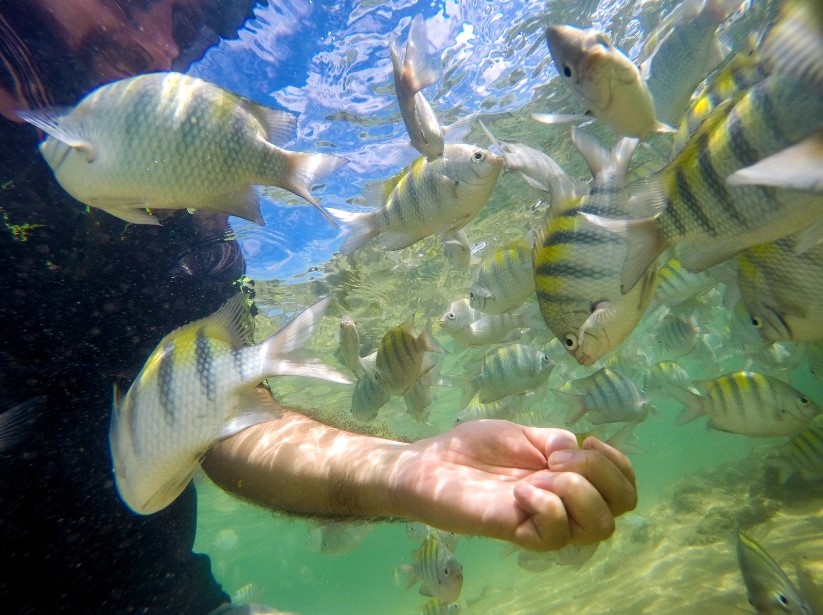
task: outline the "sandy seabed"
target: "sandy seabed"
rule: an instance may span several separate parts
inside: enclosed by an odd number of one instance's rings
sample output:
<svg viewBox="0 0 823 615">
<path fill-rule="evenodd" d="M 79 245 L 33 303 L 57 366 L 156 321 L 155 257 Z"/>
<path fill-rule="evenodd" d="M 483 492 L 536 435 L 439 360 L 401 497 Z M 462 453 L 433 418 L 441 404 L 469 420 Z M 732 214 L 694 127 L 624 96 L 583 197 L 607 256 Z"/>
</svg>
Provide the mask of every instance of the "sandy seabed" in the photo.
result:
<svg viewBox="0 0 823 615">
<path fill-rule="evenodd" d="M 796 585 L 795 562 L 810 569 L 819 587 L 823 578 L 823 481 L 808 483 L 795 478 L 780 486 L 775 473 L 752 456 L 738 463 L 709 469 L 672 485 L 644 515 L 630 514 L 620 519 L 614 536 L 600 546 L 592 558 L 577 570 L 556 565 L 543 572 L 496 577 L 494 582 L 462 595 L 463 613 L 493 615 L 583 614 L 592 615 L 638 614 L 705 615 L 754 612 L 747 599 L 745 587 L 737 564 L 735 534 L 739 527 L 756 539 Z"/>
</svg>

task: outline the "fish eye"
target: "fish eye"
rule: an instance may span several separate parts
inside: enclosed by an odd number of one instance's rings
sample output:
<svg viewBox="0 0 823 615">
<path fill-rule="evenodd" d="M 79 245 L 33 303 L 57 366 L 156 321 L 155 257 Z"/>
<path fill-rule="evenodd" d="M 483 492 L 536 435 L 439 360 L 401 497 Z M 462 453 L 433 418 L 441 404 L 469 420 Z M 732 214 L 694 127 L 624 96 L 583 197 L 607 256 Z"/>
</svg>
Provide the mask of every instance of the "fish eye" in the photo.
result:
<svg viewBox="0 0 823 615">
<path fill-rule="evenodd" d="M 565 347 L 569 350 L 576 350 L 578 347 L 578 337 L 572 333 L 567 333 L 563 341 Z"/>
<path fill-rule="evenodd" d="M 779 593 L 778 598 L 782 605 L 788 605 L 789 601 L 785 595 Z"/>
<path fill-rule="evenodd" d="M 452 312 L 450 312 L 447 314 L 447 318 L 450 320 L 454 320 L 456 319 L 456 315 Z"/>
<path fill-rule="evenodd" d="M 479 163 L 484 161 L 486 157 L 484 153 L 481 151 L 476 151 L 473 155 L 472 157 L 474 162 L 475 162 Z"/>
<path fill-rule="evenodd" d="M 804 405 L 805 405 L 809 404 L 809 400 L 807 397 L 803 396 L 802 395 L 799 399 L 800 403 Z"/>
<path fill-rule="evenodd" d="M 563 66 L 563 74 L 566 78 L 570 78 L 572 75 L 572 71 L 569 65 L 565 64 Z"/>
<path fill-rule="evenodd" d="M 599 34 L 596 38 L 596 43 L 601 46 L 607 49 L 611 48 L 611 44 L 609 40 L 602 34 Z"/>
<path fill-rule="evenodd" d="M 751 320 L 751 324 L 757 329 L 761 329 L 763 327 L 763 323 L 761 318 L 757 316 L 752 316 Z"/>
</svg>

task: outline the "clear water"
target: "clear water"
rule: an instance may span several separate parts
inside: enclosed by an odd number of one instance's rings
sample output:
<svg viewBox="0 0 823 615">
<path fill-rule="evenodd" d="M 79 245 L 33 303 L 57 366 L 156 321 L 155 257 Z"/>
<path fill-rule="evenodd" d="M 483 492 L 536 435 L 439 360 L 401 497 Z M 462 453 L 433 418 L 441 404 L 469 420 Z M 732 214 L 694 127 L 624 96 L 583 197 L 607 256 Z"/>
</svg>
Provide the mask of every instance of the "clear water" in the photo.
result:
<svg viewBox="0 0 823 615">
<path fill-rule="evenodd" d="M 413 159 L 394 95 L 387 41 L 392 34 L 404 43 L 411 18 L 419 12 L 426 16 L 429 36 L 444 67 L 443 79 L 424 91 L 444 125 L 477 111 L 497 138 L 529 144 L 550 154 L 571 174 L 585 181 L 590 175 L 570 142 L 568 129 L 539 125 L 530 119 L 531 112 L 573 112 L 582 110 L 556 79 L 541 34 L 546 23 L 593 24 L 609 32 L 615 43 L 634 57 L 646 35 L 674 8 L 675 1 L 533 2 L 480 1 L 396 2 L 274 1 L 244 28 L 239 40 L 221 43 L 190 71 L 258 102 L 299 113 L 299 134 L 291 149 L 331 152 L 351 161 L 314 192 L 327 208 L 355 203 L 367 182 L 389 178 Z M 536 575 L 520 568 L 502 545 L 486 539 L 462 537 L 456 555 L 464 566 L 465 582 L 460 603 L 470 613 L 533 613 L 748 612 L 745 593 L 734 555 L 731 531 L 695 532 L 714 513 L 733 524 L 743 517 L 754 491 L 767 512 L 752 517 L 773 556 L 783 564 L 803 556 L 820 573 L 823 551 L 820 484 L 762 491 L 758 456 L 783 439 L 753 439 L 706 429 L 705 419 L 675 427 L 678 404 L 666 398 L 655 400 L 658 412 L 635 431 L 644 453 L 633 455 L 641 501 L 637 513 L 620 520 L 616 534 L 579 570 L 557 566 Z M 257 335 L 262 338 L 282 324 L 283 318 L 329 292 L 336 299 L 312 345 L 313 352 L 335 366 L 337 319 L 345 312 L 355 317 L 365 353 L 375 349 L 382 334 L 415 312 L 417 331 L 429 317 L 436 320 L 452 301 L 467 295 L 474 269 L 456 270 L 443 258 L 438 240 L 430 238 L 399 252 L 384 253 L 372 244 L 357 252 L 354 264 L 336 254 L 344 233 L 326 224 L 315 210 L 277 190 L 263 206 L 266 229 L 235 220 L 261 311 Z M 312 548 L 310 522 L 282 517 L 234 500 L 202 478 L 199 482 L 200 513 L 195 550 L 210 554 L 217 577 L 231 594 L 249 583 L 258 588 L 253 600 L 303 615 L 344 613 L 375 614 L 421 612 L 426 599 L 396 580 L 395 567 L 410 561 L 415 542 L 407 539 L 402 524 L 379 524 L 352 553 L 331 556 Z M 539 223 L 546 208 L 518 177 L 504 173 L 491 200 L 466 229 L 472 242 L 487 242 L 481 257 Z M 393 398 L 381 411 L 377 424 L 407 438 L 426 437 L 448 429 L 455 421 L 460 393 L 456 388 L 439 388 L 428 425 L 411 420 L 400 398 Z M 285 380 L 271 383 L 283 402 L 317 409 L 322 417 L 339 424 L 348 421 L 352 387 Z M 750 366 L 751 357 L 718 347 L 716 363 L 699 353 L 682 358 L 681 364 L 696 379 Z M 435 326 L 435 335 L 451 352 L 443 358 L 442 376 L 469 373 L 481 352 L 461 350 Z M 729 314 L 722 306 L 722 284 L 703 301 L 703 313 L 716 341 L 727 335 Z M 802 359 L 777 373 L 822 403 L 821 386 Z M 772 7 L 757 0 L 727 34 L 733 42 L 762 26 Z M 536 425 L 563 425 L 565 410 L 549 392 L 540 412 L 517 418 Z M 582 377 L 594 370 L 579 367 L 560 351 L 566 370 L 556 370 L 546 388 L 558 388 L 567 377 Z M 656 323 L 650 318 L 634 332 L 626 348 L 653 343 Z M 699 494 L 695 510 L 678 509 L 686 486 Z M 546 329 L 527 334 L 528 341 L 544 347 L 552 338 Z M 485 146 L 489 143 L 476 124 L 465 141 Z M 590 128 L 609 147 L 617 139 L 606 129 L 596 125 Z M 662 151 L 665 137 L 654 137 L 651 146 Z M 654 152 L 640 152 L 654 164 Z"/>
</svg>

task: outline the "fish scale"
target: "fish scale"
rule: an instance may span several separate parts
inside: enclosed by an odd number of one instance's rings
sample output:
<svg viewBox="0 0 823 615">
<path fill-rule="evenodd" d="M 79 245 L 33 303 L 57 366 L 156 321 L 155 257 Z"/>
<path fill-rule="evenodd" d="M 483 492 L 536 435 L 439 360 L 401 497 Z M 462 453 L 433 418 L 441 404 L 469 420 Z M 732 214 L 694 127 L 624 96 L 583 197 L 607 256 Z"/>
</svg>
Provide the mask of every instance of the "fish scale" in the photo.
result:
<svg viewBox="0 0 823 615">
<path fill-rule="evenodd" d="M 267 378 L 280 375 L 299 375 L 341 382 L 348 382 L 340 373 L 319 363 L 292 358 L 291 353 L 306 343 L 329 301 L 325 299 L 314 304 L 261 344 L 249 345 L 251 326 L 245 295 L 239 294 L 215 313 L 171 332 L 159 343 L 124 396 L 115 395 L 109 438 L 117 491 L 130 508 L 139 514 L 151 514 L 164 508 L 180 494 L 196 469 L 201 457 L 212 444 L 249 426 L 273 419 L 279 411 L 270 394 L 255 388 Z"/>
</svg>

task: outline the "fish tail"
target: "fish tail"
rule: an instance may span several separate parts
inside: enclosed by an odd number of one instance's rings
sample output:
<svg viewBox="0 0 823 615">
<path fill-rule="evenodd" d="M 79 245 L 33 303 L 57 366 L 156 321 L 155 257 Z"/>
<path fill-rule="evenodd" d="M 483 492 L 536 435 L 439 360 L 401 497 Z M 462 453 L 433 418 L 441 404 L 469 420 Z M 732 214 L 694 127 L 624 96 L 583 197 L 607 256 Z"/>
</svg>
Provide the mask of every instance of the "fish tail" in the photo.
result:
<svg viewBox="0 0 823 615">
<path fill-rule="evenodd" d="M 415 93 L 436 82 L 439 77 L 439 73 L 428 54 L 428 42 L 425 21 L 419 14 L 412 21 L 405 50 L 404 67 L 409 82 L 410 90 Z"/>
<path fill-rule="evenodd" d="M 290 375 L 311 377 L 347 384 L 351 382 L 340 372 L 318 361 L 294 358 L 289 355 L 305 346 L 315 330 L 330 302 L 330 298 L 326 297 L 307 308 L 259 346 L 262 355 L 266 373 L 272 376 Z"/>
<path fill-rule="evenodd" d="M 347 159 L 329 154 L 317 153 L 312 154 L 282 150 L 278 150 L 280 153 L 285 152 L 285 158 L 287 165 L 286 173 L 277 172 L 277 185 L 301 197 L 318 209 L 333 226 L 337 226 L 336 221 L 317 201 L 310 192 L 311 186 L 319 182 L 338 169 L 348 163 Z"/>
<path fill-rule="evenodd" d="M 561 391 L 554 390 L 553 393 L 559 398 L 571 406 L 571 408 L 566 418 L 566 425 L 571 426 L 578 422 L 589 410 L 586 405 L 584 395 Z"/>
<path fill-rule="evenodd" d="M 452 382 L 458 385 L 461 390 L 461 395 L 459 411 L 464 410 L 472 399 L 478 392 L 478 385 L 475 379 L 467 377 L 454 376 L 456 377 L 452 377 Z"/>
<path fill-rule="evenodd" d="M 340 251 L 344 256 L 349 256 L 364 245 L 373 238 L 378 235 L 378 229 L 375 218 L 372 212 L 350 212 L 331 208 L 327 211 L 334 216 L 337 220 L 350 227 L 350 233 L 341 246 Z"/>
<path fill-rule="evenodd" d="M 706 414 L 706 410 L 705 401 L 703 397 L 690 391 L 670 384 L 666 384 L 665 389 L 672 397 L 684 404 L 684 408 L 675 420 L 675 425 L 682 425 L 694 420 Z"/>
</svg>

